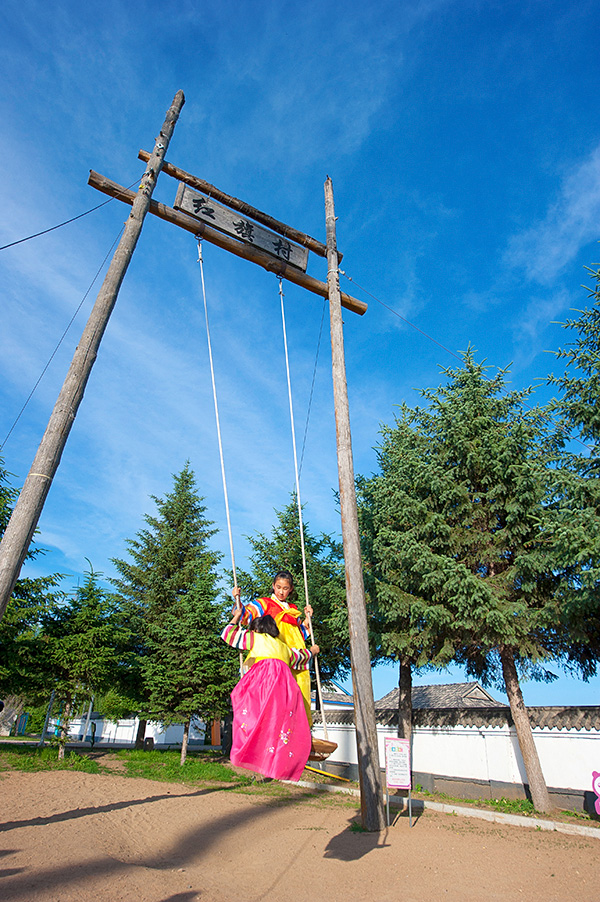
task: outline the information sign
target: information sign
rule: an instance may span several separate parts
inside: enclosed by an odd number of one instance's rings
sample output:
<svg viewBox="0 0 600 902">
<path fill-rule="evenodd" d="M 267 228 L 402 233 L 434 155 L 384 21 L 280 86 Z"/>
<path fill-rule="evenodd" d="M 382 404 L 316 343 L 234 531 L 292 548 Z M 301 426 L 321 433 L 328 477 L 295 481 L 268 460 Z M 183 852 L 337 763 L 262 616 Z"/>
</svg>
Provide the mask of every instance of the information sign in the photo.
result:
<svg viewBox="0 0 600 902">
<path fill-rule="evenodd" d="M 386 768 L 386 778 L 388 787 L 393 788 L 406 789 L 410 790 L 411 786 L 410 749 L 410 741 L 406 739 L 392 738 L 386 737 L 385 742 Z"/>
</svg>

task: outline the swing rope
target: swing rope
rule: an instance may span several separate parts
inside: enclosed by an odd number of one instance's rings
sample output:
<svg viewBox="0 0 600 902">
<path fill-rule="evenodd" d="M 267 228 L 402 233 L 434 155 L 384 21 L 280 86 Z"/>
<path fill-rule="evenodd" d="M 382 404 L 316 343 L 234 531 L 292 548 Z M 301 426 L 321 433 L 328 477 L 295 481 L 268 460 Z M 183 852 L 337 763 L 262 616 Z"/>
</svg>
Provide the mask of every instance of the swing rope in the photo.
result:
<svg viewBox="0 0 600 902">
<path fill-rule="evenodd" d="M 198 255 L 206 328 L 207 339 L 212 385 L 216 424 L 220 459 L 223 489 L 231 557 L 234 588 L 238 589 L 230 514 L 227 485 L 222 442 L 213 358 L 204 275 L 203 260 L 201 241 L 201 237 L 197 235 Z M 240 604 L 238 596 L 237 603 L 238 608 Z"/>
<path fill-rule="evenodd" d="M 204 272 L 201 236 L 197 236 L 198 258 L 206 328 L 208 350 L 219 452 L 228 533 L 232 566 L 234 589 L 238 588 L 227 485 L 220 422 L 208 311 Z M 305 546 L 300 492 L 294 417 L 284 303 L 284 296 L 281 277 L 279 277 L 279 290 L 281 305 L 282 324 L 287 378 L 296 488 L 305 596 L 305 604 L 309 605 L 308 583 Z M 314 660 L 316 681 L 321 713 L 321 717 L 324 736 L 327 742 L 328 738 L 318 660 L 315 656 Z M 307 617 L 312 644 L 315 644 L 314 633 L 311 616 L 307 613 Z M 238 608 L 241 600 L 236 595 Z"/>
<path fill-rule="evenodd" d="M 305 604 L 309 606 L 308 582 L 301 499 L 300 495 L 299 474 L 297 455 L 290 370 L 284 304 L 284 295 L 282 285 L 282 278 L 278 276 L 281 310 L 283 338 L 286 368 L 293 451 L 296 489 L 296 496 L 298 512 L 305 598 Z M 319 666 L 317 656 L 314 659 L 316 683 L 320 706 L 324 738 L 328 741 L 328 734 L 324 708 Z M 307 614 L 311 639 L 313 646 L 315 643 L 314 634 L 311 616 Z"/>
</svg>

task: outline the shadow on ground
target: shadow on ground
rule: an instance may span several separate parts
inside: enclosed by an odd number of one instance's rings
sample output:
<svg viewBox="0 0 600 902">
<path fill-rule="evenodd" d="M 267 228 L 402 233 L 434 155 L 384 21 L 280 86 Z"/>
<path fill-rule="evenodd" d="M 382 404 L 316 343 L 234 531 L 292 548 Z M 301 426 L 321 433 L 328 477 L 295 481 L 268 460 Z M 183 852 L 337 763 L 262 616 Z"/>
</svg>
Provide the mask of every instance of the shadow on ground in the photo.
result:
<svg viewBox="0 0 600 902">
<path fill-rule="evenodd" d="M 92 806 L 74 809 L 44 817 L 39 817 L 18 821 L 7 821 L 0 824 L 0 833 L 15 829 L 32 826 L 44 826 L 52 823 L 70 820 L 118 810 L 159 801 L 165 799 L 207 795 L 219 791 L 224 791 L 221 787 L 217 788 L 207 788 L 196 792 L 175 794 L 171 792 L 139 799 L 130 800 L 99 806 Z"/>
<path fill-rule="evenodd" d="M 142 857 L 129 861 L 121 861 L 105 855 L 76 866 L 68 865 L 38 869 L 34 872 L 28 870 L 20 876 L 7 874 L 2 883 L 2 900 L 33 899 L 39 894 L 64 889 L 72 883 L 83 887 L 87 878 L 106 880 L 121 876 L 131 869 L 146 868 L 158 871 L 167 871 L 186 866 L 209 854 L 213 846 L 224 835 L 240 829 L 253 820 L 260 830 L 260 821 L 278 809 L 314 799 L 313 793 L 306 791 L 291 796 L 265 800 L 247 809 L 234 811 L 219 817 L 189 832 L 183 840 L 161 854 L 160 859 Z M 5 825 L 5 829 L 52 823 L 53 821 L 92 816 L 98 813 L 126 808 L 131 806 L 178 798 L 182 796 L 200 796 L 215 792 L 232 791 L 239 787 L 234 785 L 224 788 L 206 788 L 195 793 L 165 794 L 108 805 L 68 811 L 46 818 L 37 818 Z M 164 902 L 190 902 L 198 896 L 201 890 L 185 892 L 168 897 Z"/>
<path fill-rule="evenodd" d="M 343 861 L 356 861 L 375 850 L 387 847 L 388 828 L 379 833 L 364 832 L 358 827 L 356 819 L 350 819 L 349 826 L 330 840 L 326 847 L 324 858 L 329 859 L 335 859 Z"/>
</svg>

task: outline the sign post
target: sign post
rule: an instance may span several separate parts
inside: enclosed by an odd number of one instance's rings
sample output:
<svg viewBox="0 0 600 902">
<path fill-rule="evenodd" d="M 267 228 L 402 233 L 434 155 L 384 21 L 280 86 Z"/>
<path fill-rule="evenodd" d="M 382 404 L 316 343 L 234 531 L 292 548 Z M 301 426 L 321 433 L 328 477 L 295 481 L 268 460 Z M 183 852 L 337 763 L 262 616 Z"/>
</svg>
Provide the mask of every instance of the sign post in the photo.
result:
<svg viewBox="0 0 600 902">
<path fill-rule="evenodd" d="M 386 779 L 386 795 L 387 825 L 390 826 L 389 800 L 389 788 L 402 789 L 408 789 L 409 819 L 409 827 L 412 827 L 411 769 L 410 750 L 410 739 L 385 737 Z"/>
</svg>

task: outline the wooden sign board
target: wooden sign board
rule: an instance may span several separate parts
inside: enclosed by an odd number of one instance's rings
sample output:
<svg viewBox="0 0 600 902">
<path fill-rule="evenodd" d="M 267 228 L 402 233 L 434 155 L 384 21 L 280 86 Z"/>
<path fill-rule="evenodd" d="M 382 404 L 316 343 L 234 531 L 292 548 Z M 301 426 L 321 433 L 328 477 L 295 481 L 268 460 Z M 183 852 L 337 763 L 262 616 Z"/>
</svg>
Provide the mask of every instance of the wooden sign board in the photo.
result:
<svg viewBox="0 0 600 902">
<path fill-rule="evenodd" d="M 386 770 L 387 786 L 392 788 L 411 789 L 410 741 L 406 739 L 394 738 L 385 737 L 385 744 Z"/>
<path fill-rule="evenodd" d="M 253 245 L 281 260 L 305 272 L 307 267 L 308 249 L 291 242 L 286 238 L 259 225 L 241 214 L 221 205 L 180 182 L 174 204 L 174 208 L 194 217 L 242 242 Z"/>
</svg>

